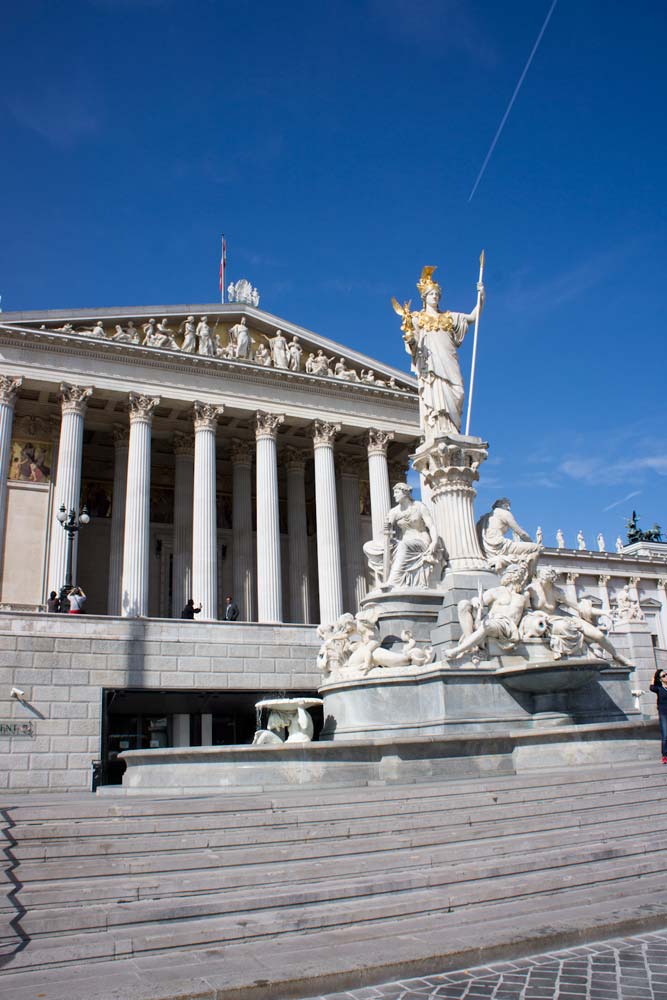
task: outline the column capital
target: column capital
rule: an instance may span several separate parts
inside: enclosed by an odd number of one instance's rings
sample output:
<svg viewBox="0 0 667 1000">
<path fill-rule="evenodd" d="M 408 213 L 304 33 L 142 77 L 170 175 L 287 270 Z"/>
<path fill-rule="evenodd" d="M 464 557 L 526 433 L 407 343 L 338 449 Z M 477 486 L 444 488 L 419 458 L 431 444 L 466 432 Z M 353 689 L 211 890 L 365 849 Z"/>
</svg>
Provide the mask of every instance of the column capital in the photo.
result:
<svg viewBox="0 0 667 1000">
<path fill-rule="evenodd" d="M 336 458 L 337 469 L 340 476 L 354 478 L 358 478 L 361 473 L 361 463 L 358 457 L 344 454 L 338 454 Z"/>
<path fill-rule="evenodd" d="M 305 469 L 305 465 L 308 457 L 308 451 L 291 446 L 287 446 L 281 452 L 281 460 L 285 467 L 287 472 L 297 471 L 302 473 Z"/>
<path fill-rule="evenodd" d="M 603 574 L 598 576 L 598 582 L 599 586 L 603 587 L 607 586 L 611 579 L 611 575 Z"/>
<path fill-rule="evenodd" d="M 175 455 L 190 456 L 194 455 L 194 434 L 186 432 L 176 431 L 173 437 Z"/>
<path fill-rule="evenodd" d="M 204 430 L 210 430 L 215 431 L 218 417 L 222 415 L 225 407 L 203 402 L 197 400 L 193 402 L 194 422 L 195 431 Z"/>
<path fill-rule="evenodd" d="M 373 428 L 369 428 L 366 437 L 366 443 L 369 455 L 376 454 L 386 455 L 389 442 L 394 439 L 394 432 Z"/>
<path fill-rule="evenodd" d="M 333 447 L 334 440 L 341 429 L 341 424 L 315 420 L 313 423 L 311 431 L 313 438 L 314 447 Z"/>
<path fill-rule="evenodd" d="M 657 588 L 662 589 L 667 589 L 667 578 L 661 577 L 656 580 L 656 584 Z"/>
<path fill-rule="evenodd" d="M 283 423 L 285 419 L 284 415 L 271 413 L 263 411 L 256 411 L 256 420 L 255 431 L 257 439 L 269 438 L 275 441 L 277 435 L 278 427 Z"/>
<path fill-rule="evenodd" d="M 130 392 L 128 399 L 128 405 L 131 423 L 152 423 L 153 411 L 160 403 L 160 397 L 151 397 L 146 395 Z"/>
<path fill-rule="evenodd" d="M 566 580 L 567 584 L 571 585 L 575 584 L 580 575 L 579 573 L 575 572 L 567 572 L 566 575 Z"/>
<path fill-rule="evenodd" d="M 255 442 L 248 439 L 233 439 L 231 443 L 231 457 L 232 465 L 251 467 L 255 451 Z"/>
<path fill-rule="evenodd" d="M 15 377 L 4 375 L 0 375 L 0 403 L 8 404 L 14 406 L 18 392 L 23 382 L 23 376 Z"/>
<path fill-rule="evenodd" d="M 74 385 L 63 382 L 60 386 L 62 413 L 75 413 L 82 416 L 85 412 L 88 398 L 92 395 L 93 391 L 92 387 L 86 387 Z"/>
<path fill-rule="evenodd" d="M 112 430 L 114 449 L 117 451 L 127 450 L 129 446 L 129 427 L 115 423 Z"/>
<path fill-rule="evenodd" d="M 632 586 L 637 587 L 641 581 L 641 577 L 639 576 L 632 576 L 628 578 L 629 585 Z"/>
</svg>

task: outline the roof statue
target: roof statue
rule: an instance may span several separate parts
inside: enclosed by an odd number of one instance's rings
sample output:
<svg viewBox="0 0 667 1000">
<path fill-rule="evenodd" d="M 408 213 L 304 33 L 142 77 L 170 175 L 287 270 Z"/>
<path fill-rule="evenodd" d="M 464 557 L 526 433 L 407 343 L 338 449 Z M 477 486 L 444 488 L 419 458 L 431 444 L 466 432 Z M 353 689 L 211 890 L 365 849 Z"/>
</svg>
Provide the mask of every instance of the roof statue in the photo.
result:
<svg viewBox="0 0 667 1000">
<path fill-rule="evenodd" d="M 257 288 L 252 286 L 248 279 L 242 278 L 235 283 L 230 282 L 227 289 L 228 302 L 245 303 L 255 307 L 259 307 L 260 297 Z"/>
</svg>

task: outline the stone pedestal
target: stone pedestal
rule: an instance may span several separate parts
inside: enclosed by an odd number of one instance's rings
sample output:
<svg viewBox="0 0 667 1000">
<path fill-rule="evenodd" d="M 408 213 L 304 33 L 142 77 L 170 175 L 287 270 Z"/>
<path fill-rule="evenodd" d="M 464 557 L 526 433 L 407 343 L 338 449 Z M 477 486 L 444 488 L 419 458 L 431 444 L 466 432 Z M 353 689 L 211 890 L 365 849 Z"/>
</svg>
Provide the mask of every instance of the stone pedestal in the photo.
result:
<svg viewBox="0 0 667 1000">
<path fill-rule="evenodd" d="M 479 479 L 479 466 L 488 456 L 488 444 L 479 438 L 461 435 L 448 435 L 437 439 L 431 444 L 421 446 L 412 457 L 413 466 L 419 472 L 429 489 L 437 532 L 444 543 L 447 552 L 449 572 L 462 572 L 488 569 L 476 532 L 473 501 L 476 494 L 472 484 Z"/>
<path fill-rule="evenodd" d="M 443 595 L 440 590 L 431 589 L 427 590 L 402 588 L 389 591 L 373 590 L 361 602 L 361 608 L 377 607 L 381 610 L 377 626 L 382 640 L 393 638 L 400 639 L 401 632 L 406 629 L 411 631 L 419 645 L 430 644 L 432 640 L 432 633 L 437 623 L 442 604 Z"/>
<path fill-rule="evenodd" d="M 462 600 L 477 597 L 480 591 L 488 590 L 499 585 L 498 576 L 488 571 L 479 571 L 475 572 L 447 572 L 442 582 L 440 594 L 441 604 L 436 622 L 430 638 L 435 651 L 435 659 L 441 659 L 446 651 L 459 642 L 462 632 L 458 616 L 458 603 Z"/>
<path fill-rule="evenodd" d="M 610 638 L 618 650 L 633 663 L 634 671 L 630 678 L 630 689 L 641 691 L 640 706 L 643 713 L 648 716 L 653 716 L 657 715 L 655 695 L 649 691 L 657 665 L 650 628 L 646 622 L 629 622 L 627 623 L 616 623 Z"/>
</svg>

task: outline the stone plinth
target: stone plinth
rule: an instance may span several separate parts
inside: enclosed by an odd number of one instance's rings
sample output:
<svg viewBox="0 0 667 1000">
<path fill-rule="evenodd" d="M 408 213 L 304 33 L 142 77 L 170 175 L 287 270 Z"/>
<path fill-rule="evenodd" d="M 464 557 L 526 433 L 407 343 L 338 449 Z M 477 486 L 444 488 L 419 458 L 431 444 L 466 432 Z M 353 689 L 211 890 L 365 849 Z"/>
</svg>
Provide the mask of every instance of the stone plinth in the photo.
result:
<svg viewBox="0 0 667 1000">
<path fill-rule="evenodd" d="M 630 688 L 641 691 L 640 704 L 642 711 L 647 715 L 655 715 L 655 695 L 649 691 L 657 665 L 655 652 L 650 627 L 646 622 L 636 622 L 620 623 L 616 622 L 610 637 L 616 648 L 635 664 L 635 672 L 632 674 Z"/>
<path fill-rule="evenodd" d="M 245 746 L 180 748 L 126 751 L 121 755 L 128 767 L 123 779 L 123 791 L 128 795 L 234 793 L 266 790 L 272 794 L 297 786 L 343 787 L 457 779 L 473 776 L 509 774 L 572 764 L 586 765 L 656 758 L 657 724 L 620 722 L 601 725 L 571 726 L 523 732 L 453 734 L 418 737 L 289 744 L 267 747 Z"/>
<path fill-rule="evenodd" d="M 431 633 L 431 642 L 435 651 L 436 660 L 441 658 L 447 650 L 458 643 L 462 635 L 462 631 L 458 616 L 458 603 L 462 600 L 477 597 L 480 591 L 499 586 L 498 576 L 488 571 L 468 572 L 447 572 L 441 584 L 441 604 L 436 623 Z"/>
<path fill-rule="evenodd" d="M 362 678 L 334 680 L 323 685 L 319 692 L 324 699 L 324 726 L 321 739 L 354 740 L 447 734 L 504 733 L 565 723 L 615 722 L 639 717 L 630 697 L 627 668 L 607 668 L 604 660 L 572 661 L 572 673 L 567 665 L 550 664 L 551 684 L 525 687 L 517 677 L 523 669 L 511 660 L 506 669 L 507 678 L 500 672 L 484 669 L 460 670 L 438 662 L 421 668 L 377 669 Z M 576 686 L 582 679 L 577 673 L 585 661 L 585 669 L 592 672 L 591 678 Z M 523 661 L 524 679 L 536 670 L 536 663 Z"/>
<path fill-rule="evenodd" d="M 448 435 L 437 439 L 431 444 L 421 446 L 412 457 L 413 466 L 420 473 L 429 490 L 438 535 L 443 540 L 447 553 L 450 572 L 482 570 L 488 569 L 476 532 L 473 501 L 476 494 L 472 484 L 479 479 L 479 467 L 488 455 L 488 444 L 479 438 L 461 435 Z"/>
<path fill-rule="evenodd" d="M 362 610 L 372 606 L 380 608 L 380 616 L 377 625 L 381 640 L 393 637 L 399 640 L 402 630 L 410 630 L 419 645 L 431 644 L 431 634 L 437 622 L 442 603 L 443 596 L 441 590 L 431 590 L 402 588 L 389 591 L 375 590 L 369 593 L 361 603 Z"/>
</svg>

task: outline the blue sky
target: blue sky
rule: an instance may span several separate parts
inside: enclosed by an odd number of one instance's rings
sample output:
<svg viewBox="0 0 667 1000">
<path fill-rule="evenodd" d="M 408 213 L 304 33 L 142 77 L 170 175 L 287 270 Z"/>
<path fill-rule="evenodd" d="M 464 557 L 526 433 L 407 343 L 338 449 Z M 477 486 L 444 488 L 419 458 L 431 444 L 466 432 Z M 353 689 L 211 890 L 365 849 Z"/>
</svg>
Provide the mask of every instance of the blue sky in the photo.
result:
<svg viewBox="0 0 667 1000">
<path fill-rule="evenodd" d="M 472 430 L 491 442 L 479 489 L 478 512 L 498 495 L 510 495 L 518 518 L 531 532 L 541 523 L 548 543 L 561 526 L 570 544 L 581 527 L 590 546 L 600 529 L 610 545 L 634 506 L 648 528 L 655 520 L 667 527 L 667 457 L 664 390 L 665 136 L 664 3 L 648 1 L 639 5 L 560 0 L 474 199 L 467 199 L 550 4 L 541 0 L 346 0 L 329 4 L 191 0 L 26 0 L 3 11 L 0 114 L 3 237 L 0 243 L 0 290 L 4 310 L 216 301 L 220 231 L 227 233 L 229 277 L 247 276 L 260 288 L 264 308 L 404 369 L 408 363 L 389 296 L 417 299 L 415 284 L 423 264 L 438 264 L 445 308 L 468 311 L 474 304 L 479 251 L 487 249 L 487 307 L 482 317 Z M 463 371 L 468 372 L 471 338 L 462 349 Z"/>
</svg>

